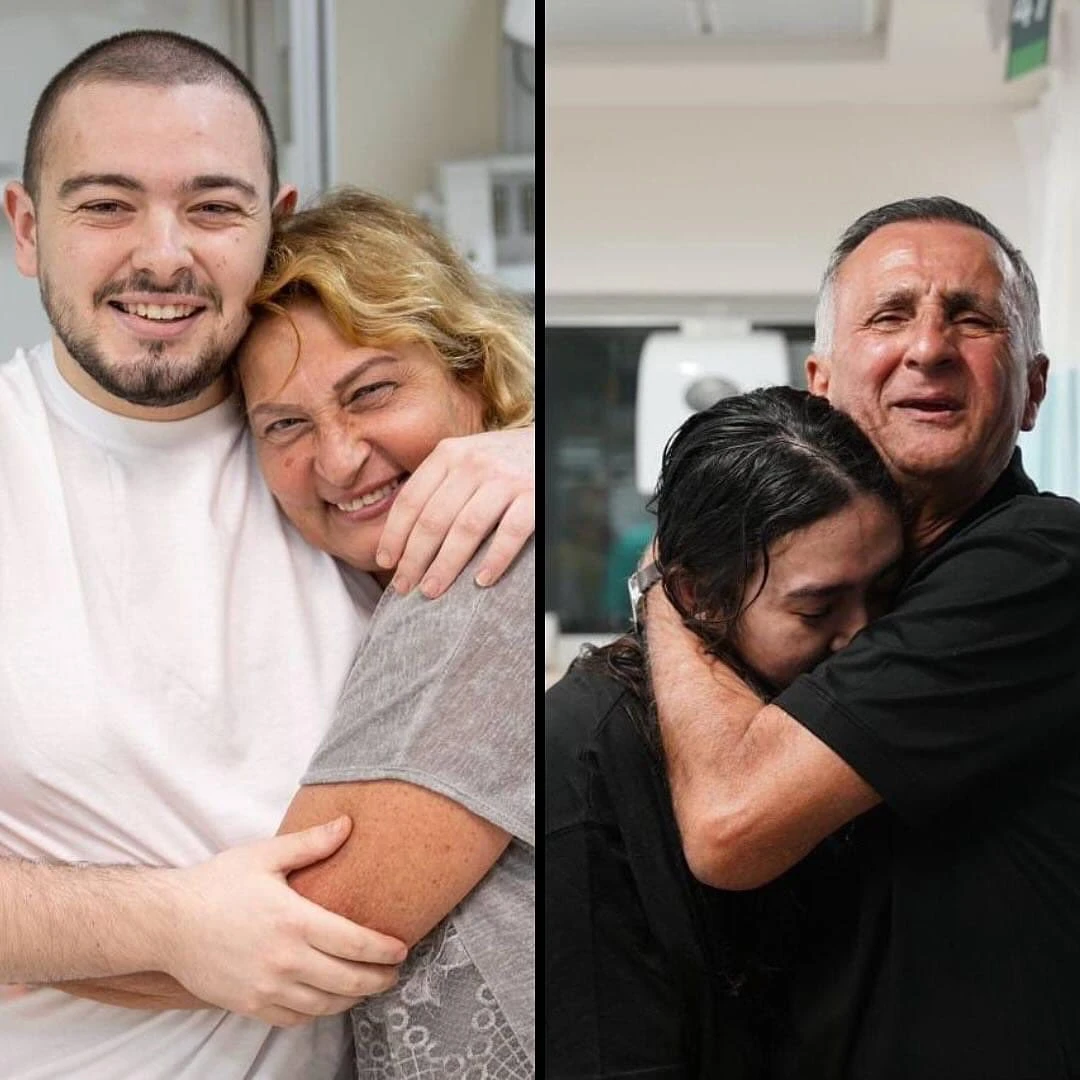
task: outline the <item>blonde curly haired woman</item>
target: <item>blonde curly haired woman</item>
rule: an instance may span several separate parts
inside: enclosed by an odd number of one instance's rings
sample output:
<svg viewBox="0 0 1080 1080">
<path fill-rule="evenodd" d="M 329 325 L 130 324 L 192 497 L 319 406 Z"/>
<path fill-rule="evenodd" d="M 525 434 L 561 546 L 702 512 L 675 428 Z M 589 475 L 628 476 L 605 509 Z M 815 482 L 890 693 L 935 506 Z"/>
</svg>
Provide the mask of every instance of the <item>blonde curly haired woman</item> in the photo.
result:
<svg viewBox="0 0 1080 1080">
<path fill-rule="evenodd" d="M 252 300 L 253 326 L 241 349 L 238 370 L 262 471 L 283 512 L 308 541 L 371 576 L 385 590 L 341 698 L 335 723 L 314 759 L 282 827 L 286 832 L 347 813 L 355 823 L 348 841 L 331 859 L 293 875 L 293 886 L 322 904 L 411 945 L 397 988 L 361 1003 L 352 1012 L 360 1077 L 451 1075 L 534 1076 L 534 887 L 534 554 L 531 540 L 496 586 L 481 589 L 467 572 L 436 601 L 399 593 L 379 559 L 379 535 L 401 486 L 443 439 L 529 426 L 533 420 L 532 321 L 522 307 L 487 284 L 418 216 L 378 196 L 345 189 L 280 224 L 262 282 Z"/>
</svg>

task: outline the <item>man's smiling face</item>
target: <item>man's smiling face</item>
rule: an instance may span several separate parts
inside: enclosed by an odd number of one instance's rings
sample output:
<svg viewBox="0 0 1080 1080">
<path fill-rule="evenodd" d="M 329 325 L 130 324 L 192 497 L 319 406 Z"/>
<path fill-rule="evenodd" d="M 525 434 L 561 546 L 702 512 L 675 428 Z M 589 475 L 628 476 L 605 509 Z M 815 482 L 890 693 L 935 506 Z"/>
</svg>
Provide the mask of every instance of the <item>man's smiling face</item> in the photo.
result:
<svg viewBox="0 0 1080 1080">
<path fill-rule="evenodd" d="M 161 87 L 93 81 L 73 88 L 61 99 L 49 127 L 37 200 L 8 192 L 8 204 L 16 234 L 16 259 L 22 273 L 37 276 L 54 331 L 58 367 L 78 389 L 110 410 L 145 416 L 148 410 L 222 396 L 222 374 L 249 321 L 246 302 L 261 272 L 271 229 L 270 182 L 258 120 L 250 103 L 239 93 L 217 83 Z"/>
<path fill-rule="evenodd" d="M 1019 430 L 1031 427 L 1044 385 L 1045 367 L 1014 355 L 1003 294 L 1003 256 L 992 239 L 977 229 L 949 222 L 915 221 L 886 225 L 873 233 L 843 261 L 834 283 L 832 348 L 829 356 L 812 356 L 807 363 L 810 388 L 853 416 L 871 438 L 901 483 L 943 482 L 978 489 L 994 479 L 1007 464 Z"/>
</svg>

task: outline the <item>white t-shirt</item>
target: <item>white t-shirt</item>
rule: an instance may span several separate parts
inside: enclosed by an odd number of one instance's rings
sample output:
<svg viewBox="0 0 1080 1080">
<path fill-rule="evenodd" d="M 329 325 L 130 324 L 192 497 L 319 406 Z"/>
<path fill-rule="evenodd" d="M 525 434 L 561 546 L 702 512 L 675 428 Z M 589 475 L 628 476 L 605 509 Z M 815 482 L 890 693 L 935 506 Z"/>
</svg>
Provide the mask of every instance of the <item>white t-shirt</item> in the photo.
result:
<svg viewBox="0 0 1080 1080">
<path fill-rule="evenodd" d="M 332 559 L 313 549 L 282 519 L 258 472 L 254 452 L 234 400 L 180 423 L 137 421 L 109 414 L 83 399 L 62 379 L 47 344 L 0 365 L 0 854 L 33 859 L 188 866 L 231 846 L 274 834 L 330 717 L 379 591 L 363 574 L 347 581 Z M 340 1016 L 287 1031 L 215 1010 L 149 1013 L 102 1005 L 45 988 L 0 1004 L 0 1069 L 6 1080 L 156 1078 L 333 1078 L 347 1051 L 345 1021 Z"/>
</svg>

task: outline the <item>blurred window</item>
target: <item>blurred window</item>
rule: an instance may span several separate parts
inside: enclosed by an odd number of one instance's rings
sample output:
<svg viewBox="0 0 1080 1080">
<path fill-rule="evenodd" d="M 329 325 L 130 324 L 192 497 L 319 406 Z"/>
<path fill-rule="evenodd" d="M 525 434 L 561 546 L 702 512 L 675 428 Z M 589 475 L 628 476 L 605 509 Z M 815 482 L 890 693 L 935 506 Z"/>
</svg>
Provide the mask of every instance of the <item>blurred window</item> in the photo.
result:
<svg viewBox="0 0 1080 1080">
<path fill-rule="evenodd" d="M 544 359 L 545 489 L 545 611 L 557 613 L 562 633 L 618 633 L 625 629 L 630 616 L 625 580 L 651 537 L 655 519 L 646 508 L 648 498 L 637 491 L 634 480 L 634 428 L 638 365 L 644 341 L 655 331 L 680 329 L 674 322 L 649 326 L 550 326 L 545 329 Z M 804 363 L 814 337 L 812 327 L 755 324 L 752 329 L 779 330 L 788 341 L 791 385 L 805 386 Z"/>
</svg>

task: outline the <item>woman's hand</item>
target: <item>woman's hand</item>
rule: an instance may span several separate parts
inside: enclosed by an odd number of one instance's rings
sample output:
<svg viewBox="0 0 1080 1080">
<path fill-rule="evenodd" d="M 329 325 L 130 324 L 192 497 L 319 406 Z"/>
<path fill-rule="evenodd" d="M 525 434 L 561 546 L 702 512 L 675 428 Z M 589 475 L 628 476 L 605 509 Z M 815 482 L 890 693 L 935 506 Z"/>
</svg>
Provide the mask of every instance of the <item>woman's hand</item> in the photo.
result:
<svg viewBox="0 0 1080 1080">
<path fill-rule="evenodd" d="M 419 581 L 422 594 L 434 599 L 455 580 L 494 528 L 494 536 L 475 578 L 478 585 L 491 585 L 502 575 L 535 531 L 535 468 L 534 427 L 444 439 L 409 478 L 392 505 L 377 553 L 378 564 L 387 569 L 397 566 L 392 585 L 398 593 L 406 593 Z"/>
</svg>

